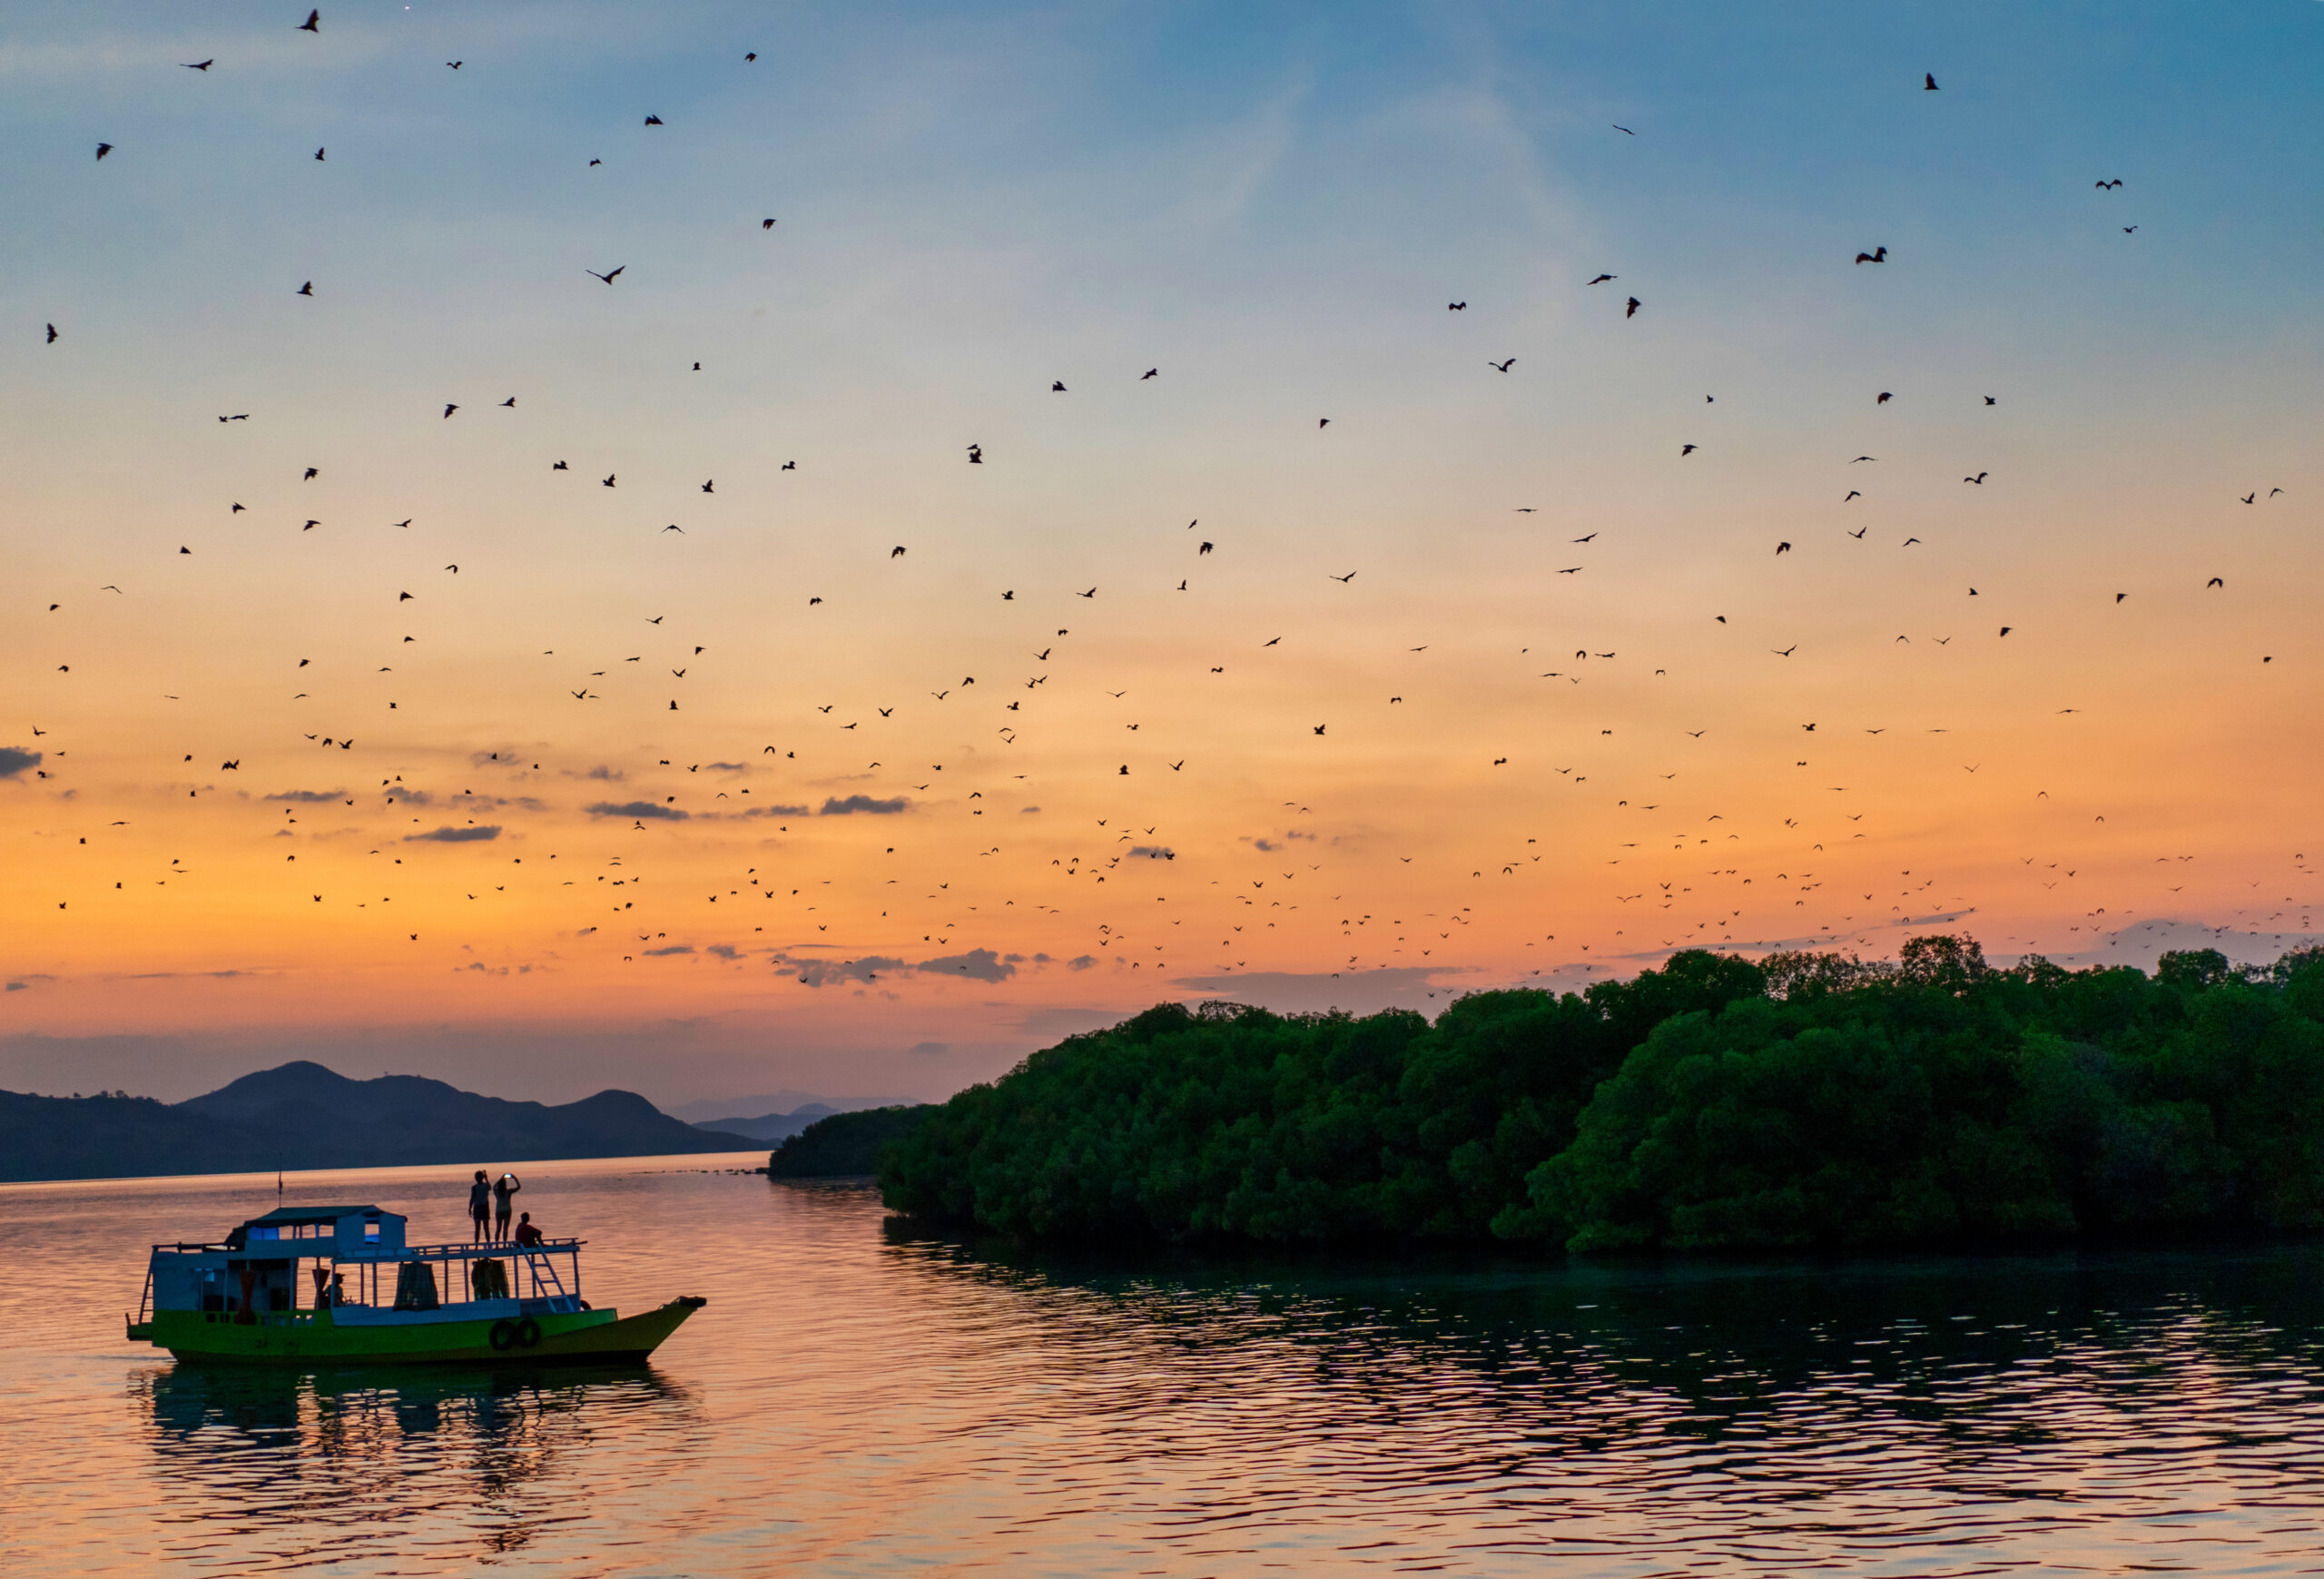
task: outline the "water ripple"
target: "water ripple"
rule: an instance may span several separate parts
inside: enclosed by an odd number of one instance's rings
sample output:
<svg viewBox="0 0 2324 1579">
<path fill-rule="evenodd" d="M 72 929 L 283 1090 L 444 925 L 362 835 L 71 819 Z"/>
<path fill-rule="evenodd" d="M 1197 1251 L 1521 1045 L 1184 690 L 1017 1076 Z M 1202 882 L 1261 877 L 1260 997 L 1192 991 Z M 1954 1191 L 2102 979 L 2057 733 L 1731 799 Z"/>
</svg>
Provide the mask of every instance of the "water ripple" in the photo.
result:
<svg viewBox="0 0 2324 1579">
<path fill-rule="evenodd" d="M 672 1163 L 550 1165 L 527 1177 L 560 1228 L 590 1237 L 592 1294 L 634 1306 L 695 1291 L 712 1299 L 650 1370 L 279 1374 L 174 1366 L 120 1342 L 108 1315 L 137 1284 L 143 1241 L 207 1231 L 272 1204 L 271 1179 L 0 1189 L 1 1317 L 20 1342 L 1 1359 L 1 1571 L 68 1574 L 290 1572 L 420 1576 L 493 1566 L 542 1575 L 887 1574 L 904 1571 L 1254 1575 L 1295 1571 L 1568 1575 L 1817 1574 L 1931 1576 L 2088 1571 L 2280 1574 L 2324 1566 L 2313 1488 L 2324 1468 L 2324 1381 L 2314 1249 L 1805 1266 L 1628 1267 L 1089 1259 L 1021 1256 L 896 1231 L 864 1191 L 796 1188 Z M 453 1223 L 459 1180 L 385 1169 L 326 1187 Z"/>
</svg>

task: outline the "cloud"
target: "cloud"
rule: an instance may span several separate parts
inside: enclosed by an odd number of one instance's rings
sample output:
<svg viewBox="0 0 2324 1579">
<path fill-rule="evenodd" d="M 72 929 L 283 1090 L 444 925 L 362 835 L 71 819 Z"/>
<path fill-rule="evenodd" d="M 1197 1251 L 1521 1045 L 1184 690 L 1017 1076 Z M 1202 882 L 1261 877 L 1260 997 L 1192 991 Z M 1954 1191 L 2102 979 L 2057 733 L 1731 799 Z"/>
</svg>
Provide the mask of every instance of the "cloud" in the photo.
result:
<svg viewBox="0 0 2324 1579">
<path fill-rule="evenodd" d="M 490 841 L 501 835 L 502 828 L 495 824 L 458 827 L 447 825 L 438 827 L 422 834 L 406 836 L 403 842 L 429 842 L 451 844 Z"/>
<path fill-rule="evenodd" d="M 828 797 L 821 809 L 822 815 L 840 815 L 859 813 L 876 814 L 889 814 L 901 813 L 909 807 L 907 797 L 900 796 L 882 800 L 858 794 L 844 798 Z"/>
<path fill-rule="evenodd" d="M 740 958 L 743 952 L 734 946 L 723 943 L 716 943 L 707 946 L 704 952 L 712 955 L 729 961 L 733 961 Z"/>
<path fill-rule="evenodd" d="M 583 776 L 591 780 L 612 782 L 623 780 L 625 775 L 623 771 L 606 765 L 599 765 L 593 767 Z"/>
<path fill-rule="evenodd" d="M 1975 906 L 1960 910 L 1900 917 L 1829 932 L 1775 939 L 1739 939 L 1703 940 L 1621 953 L 1608 952 L 1597 957 L 1603 961 L 1635 961 L 1656 964 L 1679 952 L 1700 949 L 1721 952 L 1845 951 L 1868 943 L 1878 949 L 1889 946 L 1876 940 L 1875 933 L 1916 933 L 1945 927 L 1975 913 Z"/>
<path fill-rule="evenodd" d="M 512 805 L 533 811 L 545 810 L 542 803 L 531 796 L 507 797 L 478 795 L 469 791 L 457 795 L 447 796 L 444 803 L 447 806 L 466 810 L 491 809 Z"/>
<path fill-rule="evenodd" d="M 803 816 L 811 814 L 811 808 L 804 804 L 770 804 L 749 808 L 738 813 L 728 814 L 745 819 L 783 816 Z"/>
<path fill-rule="evenodd" d="M 435 797 L 428 792 L 409 789 L 399 785 L 389 786 L 384 793 L 389 800 L 396 803 L 419 806 L 425 806 L 434 804 Z"/>
<path fill-rule="evenodd" d="M 17 777 L 25 770 L 36 767 L 44 759 L 45 754 L 12 747 L 0 747 L 0 779 Z"/>
<path fill-rule="evenodd" d="M 1240 972 L 1177 979 L 1174 985 L 1285 1013 L 1311 1012 L 1339 1009 L 1360 1014 L 1393 1007 L 1430 1011 L 1443 1008 L 1462 991 L 1436 978 L 1468 973 L 1462 966 L 1395 967 L 1341 972 Z"/>
<path fill-rule="evenodd" d="M 746 773 L 750 770 L 747 764 L 734 762 L 713 762 L 704 765 L 714 771 L 733 773 Z"/>
<path fill-rule="evenodd" d="M 1175 860 L 1175 852 L 1166 845 L 1133 845 L 1128 854 L 1133 857 L 1144 857 L 1161 860 Z"/>
<path fill-rule="evenodd" d="M 778 956 L 776 962 L 787 968 L 796 968 L 800 981 L 812 988 L 849 981 L 870 982 L 881 972 L 894 972 L 908 968 L 901 959 L 881 956 L 867 956 L 852 962 L 798 961 Z"/>
<path fill-rule="evenodd" d="M 1111 1027 L 1130 1017 L 1135 1010 L 1068 1005 L 1050 1005 L 1029 1010 L 1016 1022 L 1016 1029 L 1023 1034 L 1044 1039 L 1059 1038 Z"/>
<path fill-rule="evenodd" d="M 1255 848 L 1262 852 L 1274 852 L 1283 847 L 1263 837 L 1253 841 Z"/>
<path fill-rule="evenodd" d="M 1020 809 L 1020 814 L 1039 814 L 1043 809 L 1038 805 L 1029 805 Z"/>
<path fill-rule="evenodd" d="M 2112 930 L 2070 929 L 2064 937 L 2074 952 L 2057 952 L 2056 927 L 2043 927 L 2045 948 L 2019 952 L 2013 937 L 1985 950 L 1988 962 L 1998 968 L 2036 955 L 2066 969 L 2134 967 L 2151 972 L 2162 953 L 2177 950 L 2216 948 L 2236 964 L 2266 964 L 2290 952 L 2324 942 L 2324 934 L 2300 931 L 2270 933 L 2230 923 L 2218 928 L 2191 918 L 2161 917 Z M 1905 933 L 1920 934 L 1974 914 L 1973 908 L 1875 923 L 1845 931 L 1770 940 L 1758 939 L 1687 945 L 1749 955 L 1794 951 L 1858 954 L 1869 960 L 1892 958 Z M 1650 968 L 1682 950 L 1672 948 L 1604 956 L 1605 962 L 1636 962 Z"/>
<path fill-rule="evenodd" d="M 929 1055 L 940 1055 L 949 1051 L 949 1044 L 941 1041 L 924 1041 L 913 1045 L 909 1051 L 915 1054 Z"/>
<path fill-rule="evenodd" d="M 1092 968 L 1097 962 L 1094 956 L 1086 953 L 1067 962 L 1068 969 L 1078 972 Z"/>
<path fill-rule="evenodd" d="M 646 957 L 656 957 L 695 953 L 693 945 L 676 944 L 642 951 Z"/>
<path fill-rule="evenodd" d="M 991 949 L 977 948 L 960 954 L 940 957 L 921 962 L 917 968 L 921 971 L 985 982 L 999 982 L 1017 974 L 1015 965 L 1000 959 Z"/>
<path fill-rule="evenodd" d="M 305 790 L 298 790 L 268 794 L 262 798 L 268 803 L 327 804 L 335 803 L 350 798 L 345 791 L 319 792 Z"/>
<path fill-rule="evenodd" d="M 28 990 L 29 983 L 22 981 L 10 981 L 5 983 L 5 991 L 11 992 Z"/>
<path fill-rule="evenodd" d="M 2246 924 L 2212 927 L 2196 920 L 2174 917 L 2126 925 L 2115 931 L 2085 933 L 2089 946 L 2076 952 L 2043 952 L 2052 962 L 2069 969 L 2130 965 L 2151 971 L 2162 952 L 2181 950 L 2216 949 L 2235 963 L 2270 963 L 2283 954 L 2324 942 L 2317 933 L 2300 931 L 2268 932 Z M 1988 960 L 1997 963 L 2005 956 L 1995 951 L 1988 952 Z"/>
<path fill-rule="evenodd" d="M 689 819 L 690 814 L 684 810 L 662 804 L 645 801 L 636 801 L 626 803 L 596 802 L 584 808 L 592 817 L 627 817 L 640 820 L 652 819 L 679 821 Z"/>
</svg>

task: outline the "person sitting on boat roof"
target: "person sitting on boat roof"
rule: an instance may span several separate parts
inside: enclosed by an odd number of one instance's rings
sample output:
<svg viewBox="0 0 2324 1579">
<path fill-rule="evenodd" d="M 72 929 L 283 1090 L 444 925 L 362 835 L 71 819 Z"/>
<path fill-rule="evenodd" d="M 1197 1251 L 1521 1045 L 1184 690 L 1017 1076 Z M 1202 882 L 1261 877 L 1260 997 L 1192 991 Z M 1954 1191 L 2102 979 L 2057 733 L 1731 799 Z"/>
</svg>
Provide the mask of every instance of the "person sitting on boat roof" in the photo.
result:
<svg viewBox="0 0 2324 1579">
<path fill-rule="evenodd" d="M 510 1238 L 510 1221 L 512 1214 L 512 1196 L 522 1189 L 521 1181 L 512 1172 L 504 1172 L 494 1185 L 492 1190 L 495 1205 L 495 1239 L 505 1241 Z"/>
<path fill-rule="evenodd" d="M 469 1212 L 472 1226 L 471 1242 L 485 1242 L 489 1229 L 492 1200 L 492 1192 L 487 1171 L 478 1168 L 475 1172 L 469 1196 Z"/>
<path fill-rule="evenodd" d="M 514 1237 L 515 1242 L 520 1248 L 538 1247 L 543 1241 L 544 1237 L 541 1230 L 531 1222 L 529 1211 L 521 1214 Z"/>
</svg>

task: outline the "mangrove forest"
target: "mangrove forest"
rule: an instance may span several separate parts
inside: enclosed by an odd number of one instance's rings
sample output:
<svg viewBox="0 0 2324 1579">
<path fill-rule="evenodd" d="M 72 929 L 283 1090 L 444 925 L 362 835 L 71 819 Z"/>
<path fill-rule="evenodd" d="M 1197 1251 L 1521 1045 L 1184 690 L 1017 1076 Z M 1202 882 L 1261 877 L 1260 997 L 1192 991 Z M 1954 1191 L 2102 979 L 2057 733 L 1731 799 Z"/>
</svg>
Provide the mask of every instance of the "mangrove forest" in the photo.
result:
<svg viewBox="0 0 2324 1579">
<path fill-rule="evenodd" d="M 880 1178 L 889 1207 L 931 1222 L 1033 1240 L 1387 1244 L 1495 1242 L 1583 1252 L 1984 1245 L 2305 1231 L 2324 1227 L 2324 949 L 2239 968 L 2213 950 L 2166 953 L 2155 968 L 2067 970 L 2037 958 L 1997 969 L 1967 937 L 1914 938 L 1893 962 L 1797 952 L 1758 960 L 1688 951 L 1634 978 L 1560 995 L 1535 990 L 1483 991 L 1458 1000 L 1433 1022 L 1414 1012 L 1283 1015 L 1234 1003 L 1161 1004 L 1109 1029 L 1069 1039 L 935 1109 L 880 1155 Z"/>
</svg>

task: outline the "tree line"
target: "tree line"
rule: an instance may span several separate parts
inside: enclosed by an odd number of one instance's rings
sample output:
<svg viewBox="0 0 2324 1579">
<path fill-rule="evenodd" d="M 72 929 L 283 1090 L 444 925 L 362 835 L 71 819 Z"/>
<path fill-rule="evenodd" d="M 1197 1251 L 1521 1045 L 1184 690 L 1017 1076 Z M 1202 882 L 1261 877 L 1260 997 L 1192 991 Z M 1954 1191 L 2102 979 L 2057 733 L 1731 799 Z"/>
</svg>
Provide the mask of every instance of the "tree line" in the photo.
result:
<svg viewBox="0 0 2324 1579">
<path fill-rule="evenodd" d="M 1002 1079 L 961 1091 L 880 1156 L 887 1204 L 922 1219 L 1039 1240 L 1234 1240 L 1312 1244 L 1500 1240 L 1579 1251 L 1880 1247 L 2151 1238 L 2197 1231 L 2295 1231 L 2324 1227 L 2324 948 L 2239 969 L 2213 950 L 2166 953 L 2152 975 L 2131 967 L 2069 971 L 2035 957 L 1995 969 L 1972 938 L 1914 938 L 1893 962 L 1798 952 L 1757 960 L 1690 950 L 1637 977 L 1560 995 L 1534 989 L 1475 992 L 1432 1022 L 1413 1012 L 1281 1015 L 1234 1003 L 1168 1004 L 1031 1055 Z"/>
</svg>

